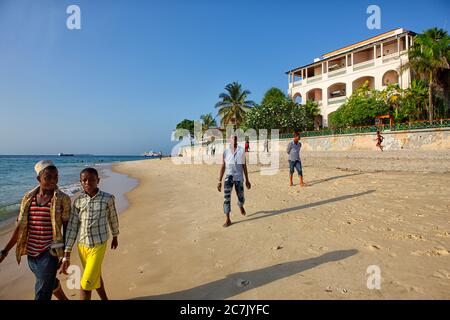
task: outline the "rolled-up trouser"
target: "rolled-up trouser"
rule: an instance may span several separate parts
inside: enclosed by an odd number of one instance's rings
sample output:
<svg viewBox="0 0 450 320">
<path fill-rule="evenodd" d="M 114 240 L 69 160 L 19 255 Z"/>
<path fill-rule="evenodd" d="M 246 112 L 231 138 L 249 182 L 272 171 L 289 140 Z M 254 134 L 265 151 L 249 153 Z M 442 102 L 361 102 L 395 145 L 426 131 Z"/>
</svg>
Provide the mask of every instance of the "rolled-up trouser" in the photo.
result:
<svg viewBox="0 0 450 320">
<path fill-rule="evenodd" d="M 224 187 L 224 213 L 228 215 L 231 211 L 231 194 L 233 186 L 234 184 L 235 189 L 238 199 L 238 206 L 241 207 L 243 206 L 245 202 L 243 181 L 235 181 L 233 180 L 233 176 L 228 176 L 225 178 Z"/>
<path fill-rule="evenodd" d="M 302 176 L 302 168 L 301 161 L 297 160 L 293 161 L 289 160 L 290 175 L 293 175 L 294 173 L 294 168 L 295 168 L 298 174 L 298 176 Z"/>
</svg>

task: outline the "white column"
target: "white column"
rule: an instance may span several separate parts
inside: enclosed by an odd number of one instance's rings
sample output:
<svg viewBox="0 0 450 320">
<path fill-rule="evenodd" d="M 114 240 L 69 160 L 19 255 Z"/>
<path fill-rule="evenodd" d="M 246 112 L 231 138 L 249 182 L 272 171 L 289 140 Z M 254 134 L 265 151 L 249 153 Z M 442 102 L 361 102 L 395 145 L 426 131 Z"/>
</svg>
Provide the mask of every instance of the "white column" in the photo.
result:
<svg viewBox="0 0 450 320">
<path fill-rule="evenodd" d="M 397 37 L 397 56 L 401 55 L 400 54 L 400 39 L 401 38 Z"/>
</svg>

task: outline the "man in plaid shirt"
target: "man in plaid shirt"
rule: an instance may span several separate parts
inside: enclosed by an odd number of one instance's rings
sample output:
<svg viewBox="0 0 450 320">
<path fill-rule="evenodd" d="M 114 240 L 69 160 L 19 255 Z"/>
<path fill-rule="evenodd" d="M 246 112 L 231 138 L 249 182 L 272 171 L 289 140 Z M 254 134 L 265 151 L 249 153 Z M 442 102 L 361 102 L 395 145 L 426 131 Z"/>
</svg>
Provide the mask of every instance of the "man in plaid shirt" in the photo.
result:
<svg viewBox="0 0 450 320">
<path fill-rule="evenodd" d="M 116 249 L 118 245 L 118 239 L 119 229 L 118 218 L 115 206 L 115 200 L 114 196 L 98 189 L 99 178 L 97 170 L 93 168 L 87 168 L 80 172 L 80 180 L 83 190 L 82 194 L 74 201 L 67 230 L 67 236 L 65 242 L 65 251 L 60 273 L 67 273 L 67 269 L 70 264 L 70 254 L 75 243 L 76 239 L 79 233 L 78 248 L 80 259 L 84 268 L 84 272 L 81 281 L 81 300 L 87 300 L 91 299 L 92 290 L 96 290 L 102 300 L 108 300 L 104 287 L 104 284 L 101 275 L 101 267 L 106 249 L 109 235 L 108 227 L 110 228 L 113 238 L 111 245 L 111 249 Z"/>
</svg>

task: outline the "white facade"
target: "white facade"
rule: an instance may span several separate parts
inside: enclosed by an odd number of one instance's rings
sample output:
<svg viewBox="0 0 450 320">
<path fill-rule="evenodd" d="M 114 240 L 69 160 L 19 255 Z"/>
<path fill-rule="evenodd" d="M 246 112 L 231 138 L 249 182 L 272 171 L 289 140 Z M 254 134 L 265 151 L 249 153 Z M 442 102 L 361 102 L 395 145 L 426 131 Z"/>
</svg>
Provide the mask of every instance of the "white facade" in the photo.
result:
<svg viewBox="0 0 450 320">
<path fill-rule="evenodd" d="M 411 78 L 409 70 L 401 71 L 401 66 L 405 64 L 408 58 L 407 51 L 411 45 L 414 34 L 403 29 L 397 29 L 324 55 L 320 60 L 308 65 L 287 72 L 289 79 L 288 93 L 291 98 L 296 101 L 300 98 L 303 105 L 308 100 L 313 100 L 319 103 L 324 128 L 328 125 L 328 115 L 337 110 L 340 105 L 351 95 L 353 91 L 368 81 L 371 88 L 381 90 L 389 84 L 398 83 L 401 88 L 406 88 L 410 86 Z"/>
</svg>

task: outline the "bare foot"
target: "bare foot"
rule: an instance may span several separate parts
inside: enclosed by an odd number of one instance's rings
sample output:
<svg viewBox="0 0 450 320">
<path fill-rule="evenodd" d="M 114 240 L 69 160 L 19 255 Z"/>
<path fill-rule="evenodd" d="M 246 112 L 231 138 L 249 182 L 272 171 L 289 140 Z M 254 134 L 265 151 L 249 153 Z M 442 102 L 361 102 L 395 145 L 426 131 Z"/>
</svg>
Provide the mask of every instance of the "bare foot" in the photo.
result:
<svg viewBox="0 0 450 320">
<path fill-rule="evenodd" d="M 293 186 L 293 184 L 294 183 L 290 182 L 289 186 Z"/>
<path fill-rule="evenodd" d="M 305 187 L 307 185 L 304 183 L 300 183 L 300 187 Z"/>
<path fill-rule="evenodd" d="M 246 211 L 245 211 L 244 207 L 240 207 L 241 214 L 244 216 L 246 215 Z"/>
<path fill-rule="evenodd" d="M 224 227 L 228 227 L 232 224 L 230 220 L 227 220 L 223 226 Z"/>
</svg>

